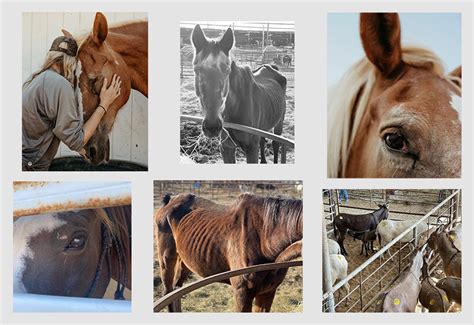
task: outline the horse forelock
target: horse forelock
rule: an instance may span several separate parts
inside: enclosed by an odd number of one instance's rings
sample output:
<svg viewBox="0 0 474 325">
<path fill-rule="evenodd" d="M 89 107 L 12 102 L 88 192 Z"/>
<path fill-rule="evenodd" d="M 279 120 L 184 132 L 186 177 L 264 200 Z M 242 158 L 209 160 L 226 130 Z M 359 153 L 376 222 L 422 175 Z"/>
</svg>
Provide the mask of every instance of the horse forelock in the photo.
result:
<svg viewBox="0 0 474 325">
<path fill-rule="evenodd" d="M 15 220 L 13 230 L 13 292 L 25 292 L 27 291 L 23 283 L 23 274 L 26 268 L 27 259 L 34 259 L 34 253 L 29 246 L 31 239 L 43 231 L 51 232 L 65 224 L 66 222 L 54 214 L 49 214 L 45 215 L 39 215 L 22 217 Z"/>
<path fill-rule="evenodd" d="M 328 94 L 328 120 L 327 161 L 328 177 L 344 177 L 344 173 L 349 155 L 350 150 L 361 123 L 368 104 L 373 89 L 376 83 L 376 67 L 365 57 L 353 65 L 343 76 L 337 85 L 329 89 Z M 457 83 L 459 78 L 454 76 L 445 76 L 443 63 L 439 57 L 432 51 L 418 47 L 405 47 L 402 51 L 402 58 L 404 63 L 413 67 L 431 71 L 454 87 L 455 91 L 460 93 L 460 88 Z"/>
</svg>

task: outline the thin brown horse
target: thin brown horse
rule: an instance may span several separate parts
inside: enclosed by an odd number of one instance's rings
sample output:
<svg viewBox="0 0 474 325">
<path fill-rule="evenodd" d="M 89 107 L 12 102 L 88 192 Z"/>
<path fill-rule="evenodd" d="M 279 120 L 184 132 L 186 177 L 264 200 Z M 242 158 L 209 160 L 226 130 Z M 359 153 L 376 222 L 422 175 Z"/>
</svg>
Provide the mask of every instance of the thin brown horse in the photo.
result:
<svg viewBox="0 0 474 325">
<path fill-rule="evenodd" d="M 208 39 L 204 34 L 200 26 L 196 24 L 191 37 L 195 52 L 193 62 L 196 94 L 199 98 L 204 116 L 202 126 L 203 134 L 211 138 L 221 136 L 221 150 L 224 163 L 235 163 L 236 148 L 240 147 L 244 152 L 248 163 L 258 163 L 259 147 L 261 163 L 267 163 L 264 150 L 265 139 L 257 135 L 231 129 L 223 129 L 223 122 L 230 122 L 268 131 L 273 130 L 276 135 L 282 135 L 284 118 L 286 110 L 286 88 L 287 80 L 274 66 L 263 65 L 253 71 L 247 66 L 239 66 L 231 59 L 230 52 L 234 44 L 234 32 L 229 28 L 220 39 Z M 280 144 L 276 141 L 272 141 L 274 161 L 277 164 Z"/>
<path fill-rule="evenodd" d="M 144 21 L 128 23 L 109 28 L 106 18 L 100 11 L 95 17 L 92 32 L 87 36 L 79 41 L 78 58 L 79 63 L 76 73 L 78 84 L 77 90 L 79 105 L 82 105 L 85 121 L 90 117 L 99 104 L 99 94 L 105 78 L 110 82 L 114 74 L 120 76 L 122 83 L 120 96 L 112 104 L 103 118 L 96 132 L 85 147 L 86 151 L 86 157 L 94 164 L 100 164 L 109 160 L 110 146 L 108 136 L 113 126 L 117 113 L 128 101 L 132 88 L 148 97 L 148 22 Z M 66 31 L 62 31 L 66 35 L 72 36 Z"/>
<path fill-rule="evenodd" d="M 14 263 L 13 280 L 14 292 L 66 296 L 102 298 L 112 277 L 118 282 L 115 294 L 115 299 L 123 299 L 124 287 L 131 288 L 131 206 L 116 207 L 101 209 L 91 209 L 22 217 L 15 220 L 13 235 L 14 239 L 13 248 Z"/>
<path fill-rule="evenodd" d="M 448 276 L 452 276 L 456 277 L 461 278 L 462 268 L 462 253 L 454 246 L 453 242 L 449 239 L 448 234 L 444 231 L 445 227 L 439 227 L 436 231 L 431 234 L 427 242 L 430 248 L 440 255 L 443 262 L 443 267 L 444 273 Z"/>
<path fill-rule="evenodd" d="M 331 92 L 328 99 L 328 177 L 364 178 L 419 178 L 423 177 L 436 178 L 461 177 L 461 68 L 456 69 L 449 75 L 444 74 L 442 62 L 435 54 L 426 49 L 411 47 L 401 48 L 401 27 L 398 13 L 361 13 L 360 18 L 360 36 L 366 56 L 354 65 Z"/>
<path fill-rule="evenodd" d="M 161 277 L 167 294 L 182 284 L 191 271 L 202 277 L 259 264 L 288 261 L 301 256 L 303 231 L 302 200 L 263 198 L 248 194 L 241 194 L 234 204 L 229 206 L 219 204 L 191 194 L 181 194 L 170 200 L 169 195 L 164 198 L 164 206 L 157 210 L 155 218 L 157 232 L 156 236 Z M 232 286 L 236 303 L 236 312 L 250 312 L 255 299 L 254 312 L 269 312 L 277 289 L 286 276 L 287 268 L 278 270 L 253 273 L 235 277 L 224 282 Z M 173 304 L 168 306 L 170 311 L 179 311 L 179 307 Z"/>
</svg>

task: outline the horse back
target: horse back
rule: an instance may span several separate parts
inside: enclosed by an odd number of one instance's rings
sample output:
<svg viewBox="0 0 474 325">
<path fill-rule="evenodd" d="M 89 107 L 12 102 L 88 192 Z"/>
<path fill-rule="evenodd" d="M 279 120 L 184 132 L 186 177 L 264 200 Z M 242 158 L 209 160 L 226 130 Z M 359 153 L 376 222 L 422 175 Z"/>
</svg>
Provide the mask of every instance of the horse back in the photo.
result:
<svg viewBox="0 0 474 325">
<path fill-rule="evenodd" d="M 276 82 L 281 88 L 284 91 L 286 91 L 287 82 L 287 78 L 283 75 L 276 69 L 269 65 L 265 64 L 256 69 L 253 73 L 256 80 L 256 81 L 262 84 L 265 84 L 272 80 Z"/>
</svg>

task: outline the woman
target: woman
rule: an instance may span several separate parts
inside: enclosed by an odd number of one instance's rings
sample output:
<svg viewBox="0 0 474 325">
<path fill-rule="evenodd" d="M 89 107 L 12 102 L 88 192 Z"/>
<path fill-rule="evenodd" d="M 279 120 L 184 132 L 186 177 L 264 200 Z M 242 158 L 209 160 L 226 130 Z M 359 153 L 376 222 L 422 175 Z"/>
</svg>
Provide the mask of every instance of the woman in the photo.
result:
<svg viewBox="0 0 474 325">
<path fill-rule="evenodd" d="M 32 75 L 23 85 L 22 103 L 22 169 L 28 171 L 44 171 L 48 170 L 52 160 L 56 154 L 61 140 L 72 150 L 83 153 L 83 148 L 95 131 L 110 105 L 120 94 L 120 88 L 121 84 L 120 77 L 114 75 L 109 87 L 107 89 L 107 79 L 104 80 L 100 95 L 100 103 L 86 123 L 83 122 L 82 111 L 78 105 L 74 90 L 77 48 L 77 43 L 72 37 L 60 36 L 54 40 L 41 69 Z"/>
</svg>

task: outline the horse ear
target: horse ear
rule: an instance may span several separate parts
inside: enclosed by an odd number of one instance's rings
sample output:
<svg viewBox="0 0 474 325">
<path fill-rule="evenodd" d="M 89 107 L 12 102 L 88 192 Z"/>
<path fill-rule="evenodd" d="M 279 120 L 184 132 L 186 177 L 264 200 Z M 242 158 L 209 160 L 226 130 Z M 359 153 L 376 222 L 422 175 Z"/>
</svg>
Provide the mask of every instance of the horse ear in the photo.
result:
<svg viewBox="0 0 474 325">
<path fill-rule="evenodd" d="M 368 59 L 374 64 L 384 77 L 396 77 L 403 63 L 402 58 L 400 21 L 397 13 L 361 13 L 360 18 L 360 34 L 364 50 Z"/>
<path fill-rule="evenodd" d="M 191 35 L 191 40 L 194 47 L 196 51 L 196 53 L 199 53 L 208 43 L 208 41 L 201 28 L 199 24 L 197 24 L 194 28 Z"/>
<path fill-rule="evenodd" d="M 71 37 L 73 37 L 73 35 L 68 31 L 64 29 L 61 29 L 62 32 L 64 36 Z"/>
<path fill-rule="evenodd" d="M 101 45 L 105 40 L 108 34 L 108 25 L 106 17 L 101 13 L 97 11 L 95 18 L 93 26 L 93 33 L 92 31 L 94 41 L 97 45 Z"/>
<path fill-rule="evenodd" d="M 163 206 L 167 205 L 171 199 L 171 195 L 168 193 L 167 193 L 163 196 L 162 200 Z"/>
<path fill-rule="evenodd" d="M 227 55 L 228 55 L 234 44 L 234 34 L 231 28 L 228 28 L 226 32 L 224 34 L 219 42 L 219 46 L 222 51 Z"/>
<path fill-rule="evenodd" d="M 455 77 L 452 81 L 460 87 L 462 86 L 462 66 L 459 66 L 451 72 L 450 71 L 449 76 L 454 77 Z M 456 79 L 459 78 L 458 80 Z"/>
</svg>

